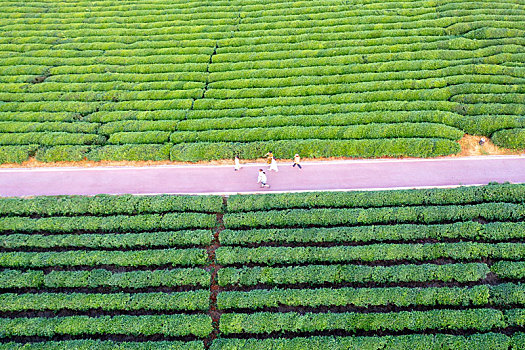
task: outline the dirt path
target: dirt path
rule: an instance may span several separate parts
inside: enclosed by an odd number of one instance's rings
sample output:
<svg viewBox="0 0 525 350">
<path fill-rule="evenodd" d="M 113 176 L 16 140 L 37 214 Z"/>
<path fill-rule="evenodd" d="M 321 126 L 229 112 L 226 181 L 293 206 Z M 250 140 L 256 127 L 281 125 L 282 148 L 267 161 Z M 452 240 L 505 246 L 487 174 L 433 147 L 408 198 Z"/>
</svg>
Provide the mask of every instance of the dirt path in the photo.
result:
<svg viewBox="0 0 525 350">
<path fill-rule="evenodd" d="M 233 166 L 168 166 L 146 167 L 65 168 L 0 169 L 0 196 L 65 195 L 125 194 L 158 194 L 162 193 L 181 194 L 223 194 L 292 191 L 375 189 L 398 188 L 412 188 L 486 184 L 490 182 L 505 182 L 520 183 L 525 182 L 525 156 L 486 156 L 478 157 L 431 159 L 371 160 L 321 162 L 303 163 L 303 169 L 292 168 L 290 162 L 279 163 L 279 173 L 269 172 L 264 164 L 246 164 L 239 172 L 234 172 Z M 268 177 L 269 189 L 261 189 L 256 182 L 259 167 L 265 169 Z"/>
</svg>

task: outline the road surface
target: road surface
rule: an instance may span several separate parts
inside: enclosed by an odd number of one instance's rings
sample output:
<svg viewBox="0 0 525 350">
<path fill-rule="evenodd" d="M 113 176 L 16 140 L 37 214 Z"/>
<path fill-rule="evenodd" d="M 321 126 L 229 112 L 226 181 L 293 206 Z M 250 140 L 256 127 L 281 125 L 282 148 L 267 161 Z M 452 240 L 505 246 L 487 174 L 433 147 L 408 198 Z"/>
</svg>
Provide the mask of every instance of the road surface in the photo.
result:
<svg viewBox="0 0 525 350">
<path fill-rule="evenodd" d="M 451 187 L 461 185 L 479 185 L 495 182 L 525 183 L 525 155 L 520 156 L 496 156 L 432 159 L 374 160 L 358 160 L 304 163 L 302 170 L 291 167 L 291 162 L 279 163 L 279 173 L 269 172 L 265 164 L 245 164 L 240 171 L 234 173 L 233 166 L 191 166 L 117 167 L 75 168 L 40 168 L 0 169 L 0 196 L 72 195 L 121 194 L 224 194 L 269 192 L 327 190 L 391 189 L 400 188 Z M 259 167 L 265 169 L 268 177 L 269 189 L 261 189 L 256 182 Z"/>
</svg>

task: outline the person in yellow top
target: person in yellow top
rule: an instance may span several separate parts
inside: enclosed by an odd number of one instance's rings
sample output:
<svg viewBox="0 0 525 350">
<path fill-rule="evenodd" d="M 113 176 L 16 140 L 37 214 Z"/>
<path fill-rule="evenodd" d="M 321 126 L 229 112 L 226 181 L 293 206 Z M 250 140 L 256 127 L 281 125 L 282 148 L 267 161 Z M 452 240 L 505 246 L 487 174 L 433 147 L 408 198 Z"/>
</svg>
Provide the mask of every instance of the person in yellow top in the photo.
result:
<svg viewBox="0 0 525 350">
<path fill-rule="evenodd" d="M 298 169 L 302 169 L 302 168 L 300 164 L 300 158 L 299 154 L 295 154 L 293 161 L 293 163 L 292 167 L 295 167 L 296 165 L 300 168 Z"/>
<path fill-rule="evenodd" d="M 274 157 L 272 151 L 270 151 L 265 155 L 267 158 L 267 162 L 270 166 L 272 160 Z"/>
</svg>

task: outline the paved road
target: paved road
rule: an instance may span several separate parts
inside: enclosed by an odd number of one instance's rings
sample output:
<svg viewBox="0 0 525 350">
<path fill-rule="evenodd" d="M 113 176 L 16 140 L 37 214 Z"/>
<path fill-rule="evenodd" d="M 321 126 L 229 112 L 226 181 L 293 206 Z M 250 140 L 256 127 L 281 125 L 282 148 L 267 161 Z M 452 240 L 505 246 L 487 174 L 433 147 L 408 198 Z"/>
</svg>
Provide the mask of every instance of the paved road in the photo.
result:
<svg viewBox="0 0 525 350">
<path fill-rule="evenodd" d="M 375 160 L 366 160 L 304 163 L 302 170 L 291 167 L 290 162 L 279 164 L 279 173 L 266 171 L 271 189 L 261 189 L 256 183 L 257 173 L 262 164 L 247 164 L 238 172 L 233 172 L 233 166 L 159 166 L 155 167 L 59 168 L 0 169 L 0 196 L 69 195 L 122 194 L 126 193 L 141 194 L 176 193 L 222 193 L 227 194 L 242 193 L 320 190 L 344 190 L 400 188 L 443 187 L 463 185 L 479 185 L 494 181 L 499 182 L 525 183 L 525 156 L 499 156 L 497 157 L 482 157 L 435 159 Z"/>
</svg>

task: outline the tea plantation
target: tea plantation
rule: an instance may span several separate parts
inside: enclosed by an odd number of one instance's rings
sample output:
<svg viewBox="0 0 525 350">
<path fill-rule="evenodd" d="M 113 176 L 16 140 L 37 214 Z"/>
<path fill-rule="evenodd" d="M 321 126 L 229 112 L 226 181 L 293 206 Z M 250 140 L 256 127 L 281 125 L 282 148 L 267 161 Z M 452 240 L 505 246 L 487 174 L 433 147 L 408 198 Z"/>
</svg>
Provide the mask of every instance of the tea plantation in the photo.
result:
<svg viewBox="0 0 525 350">
<path fill-rule="evenodd" d="M 125 196 L 6 198 L 0 200 L 0 349 L 365 349 L 525 349 L 525 185 L 491 185 L 453 189 L 407 190 L 369 192 L 282 194 L 190 197 L 172 196 L 133 197 Z"/>
<path fill-rule="evenodd" d="M 525 149 L 525 0 L 449 0 L 322 0 L 298 1 L 240 0 L 129 0 L 67 0 L 0 0 L 0 163 L 21 162 L 34 155 L 39 161 L 116 160 L 165 160 L 188 161 L 229 158 L 236 154 L 245 159 L 258 158 L 270 149 L 282 159 L 298 152 L 307 157 L 336 156 L 361 157 L 404 156 L 428 157 L 458 153 L 458 141 L 465 133 L 490 136 L 498 146 Z"/>
</svg>

